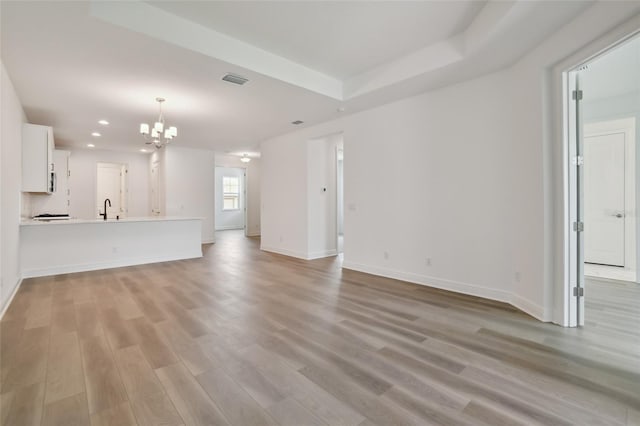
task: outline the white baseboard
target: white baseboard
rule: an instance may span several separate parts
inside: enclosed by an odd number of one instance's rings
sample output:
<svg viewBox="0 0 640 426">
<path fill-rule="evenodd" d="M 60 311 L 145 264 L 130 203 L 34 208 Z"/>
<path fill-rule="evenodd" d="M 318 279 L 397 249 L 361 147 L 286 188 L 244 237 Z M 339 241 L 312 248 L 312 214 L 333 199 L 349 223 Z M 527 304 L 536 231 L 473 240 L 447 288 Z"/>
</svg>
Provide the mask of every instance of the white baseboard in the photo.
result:
<svg viewBox="0 0 640 426">
<path fill-rule="evenodd" d="M 270 247 L 266 246 L 261 246 L 261 250 L 264 251 L 275 253 L 283 255 L 297 258 L 305 260 L 308 260 L 307 257 L 306 253 L 298 252 L 290 250 Z"/>
<path fill-rule="evenodd" d="M 540 306 L 528 300 L 507 291 L 488 288 L 474 284 L 461 282 L 401 271 L 344 261 L 342 267 L 347 269 L 404 281 L 435 288 L 503 302 L 510 304 L 541 321 L 549 321 L 544 314 L 544 309 Z"/>
<path fill-rule="evenodd" d="M 24 279 L 20 278 L 14 288 L 10 296 L 7 300 L 2 307 L 2 311 L 0 313 L 0 319 L 1 321 L 3 317 L 18 291 Z"/>
<path fill-rule="evenodd" d="M 118 260 L 83 264 L 65 265 L 48 268 L 34 269 L 29 269 L 23 270 L 23 278 L 27 278 L 47 276 L 70 273 L 90 271 L 123 267 L 162 262 L 198 258 L 202 257 L 202 253 L 199 249 L 198 251 L 164 256 L 146 257 L 123 259 Z"/>
<path fill-rule="evenodd" d="M 552 320 L 551 315 L 547 315 L 543 307 L 535 303 L 516 294 L 511 293 L 511 297 L 510 304 L 524 312 L 543 322 L 551 322 Z"/>
<path fill-rule="evenodd" d="M 257 232 L 251 233 L 247 233 L 246 236 L 249 237 L 256 237 L 261 236 L 261 234 L 258 230 Z"/>
<path fill-rule="evenodd" d="M 336 249 L 333 249 L 329 250 L 314 252 L 308 254 L 306 259 L 309 260 L 317 259 L 322 258 L 333 256 L 335 256 L 338 254 Z"/>
<path fill-rule="evenodd" d="M 216 226 L 215 231 L 234 230 L 240 230 L 245 228 L 241 225 L 239 226 L 227 226 L 217 227 Z"/>
</svg>

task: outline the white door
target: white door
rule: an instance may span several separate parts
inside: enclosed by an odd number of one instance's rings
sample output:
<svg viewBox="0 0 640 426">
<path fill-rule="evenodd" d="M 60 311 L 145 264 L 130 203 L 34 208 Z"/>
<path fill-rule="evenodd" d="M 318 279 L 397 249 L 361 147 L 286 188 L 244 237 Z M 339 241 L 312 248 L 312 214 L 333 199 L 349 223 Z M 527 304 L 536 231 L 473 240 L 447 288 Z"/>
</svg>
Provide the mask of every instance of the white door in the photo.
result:
<svg viewBox="0 0 640 426">
<path fill-rule="evenodd" d="M 108 218 L 114 219 L 118 216 L 123 217 L 125 214 L 122 201 L 123 197 L 123 176 L 121 176 L 123 168 L 122 164 L 102 163 L 98 163 L 97 170 L 97 204 L 96 209 L 98 218 L 102 218 L 101 214 L 104 213 L 105 199 L 109 199 L 111 203 L 111 207 L 107 202 L 107 212 Z"/>
<path fill-rule="evenodd" d="M 619 266 L 625 266 L 625 133 L 619 132 L 584 137 L 584 203 L 585 209 L 584 214 L 585 262 L 592 263 Z"/>
</svg>

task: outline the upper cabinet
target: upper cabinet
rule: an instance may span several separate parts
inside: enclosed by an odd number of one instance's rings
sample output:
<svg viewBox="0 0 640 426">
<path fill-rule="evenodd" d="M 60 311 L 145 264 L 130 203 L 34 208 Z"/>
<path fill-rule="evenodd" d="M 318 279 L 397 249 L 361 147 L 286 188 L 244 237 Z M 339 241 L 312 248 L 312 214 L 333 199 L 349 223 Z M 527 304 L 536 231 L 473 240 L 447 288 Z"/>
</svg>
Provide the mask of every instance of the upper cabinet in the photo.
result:
<svg viewBox="0 0 640 426">
<path fill-rule="evenodd" d="M 28 192 L 45 193 L 49 194 L 55 191 L 55 170 L 53 154 L 54 146 L 53 130 L 51 127 L 31 124 L 24 124 L 22 135 L 22 192 Z"/>
</svg>

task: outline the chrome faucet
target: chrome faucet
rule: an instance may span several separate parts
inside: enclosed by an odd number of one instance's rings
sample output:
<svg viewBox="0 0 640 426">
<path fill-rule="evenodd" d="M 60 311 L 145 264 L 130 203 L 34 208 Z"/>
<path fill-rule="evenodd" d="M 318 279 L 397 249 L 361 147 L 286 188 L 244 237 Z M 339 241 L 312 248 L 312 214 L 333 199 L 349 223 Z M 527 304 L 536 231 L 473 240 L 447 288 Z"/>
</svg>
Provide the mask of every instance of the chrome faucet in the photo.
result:
<svg viewBox="0 0 640 426">
<path fill-rule="evenodd" d="M 101 213 L 100 216 L 103 216 L 105 222 L 106 220 L 107 222 L 107 201 L 109 205 L 110 208 L 111 206 L 111 202 L 108 198 L 104 200 L 104 213 Z"/>
</svg>

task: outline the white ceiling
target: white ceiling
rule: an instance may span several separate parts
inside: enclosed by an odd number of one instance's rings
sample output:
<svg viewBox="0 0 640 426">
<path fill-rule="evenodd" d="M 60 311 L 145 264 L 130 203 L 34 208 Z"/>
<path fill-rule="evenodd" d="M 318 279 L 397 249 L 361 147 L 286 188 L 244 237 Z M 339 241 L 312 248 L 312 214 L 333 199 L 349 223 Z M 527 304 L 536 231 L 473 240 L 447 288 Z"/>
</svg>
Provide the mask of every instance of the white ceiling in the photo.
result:
<svg viewBox="0 0 640 426">
<path fill-rule="evenodd" d="M 289 122 L 300 119 L 308 126 L 341 116 L 336 110 L 343 106 L 348 114 L 508 66 L 588 6 L 589 2 L 395 2 L 173 2 L 169 3 L 111 2 L 1 2 L 2 58 L 31 122 L 53 126 L 57 145 L 82 147 L 91 142 L 104 149 L 137 149 L 143 145 L 137 131 L 140 122 L 150 122 L 157 114 L 156 96 L 166 97 L 165 114 L 168 124 L 179 127 L 178 145 L 222 151 L 252 151 L 260 141 L 295 129 Z M 244 87 L 219 81 L 225 72 L 235 72 L 251 79 Z M 108 119 L 112 125 L 100 129 L 98 119 Z M 89 135 L 96 129 L 104 135 L 97 140 Z"/>
<path fill-rule="evenodd" d="M 465 30 L 487 2 L 478 0 L 462 1 L 383 1 L 375 2 L 353 1 L 300 2 L 284 1 L 205 1 L 197 2 L 163 1 L 147 2 L 171 13 L 304 65 L 338 79 L 348 78 L 442 40 L 447 39 Z"/>
</svg>

